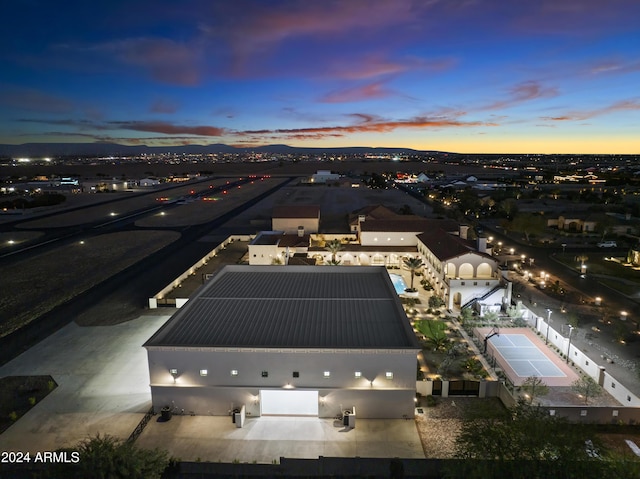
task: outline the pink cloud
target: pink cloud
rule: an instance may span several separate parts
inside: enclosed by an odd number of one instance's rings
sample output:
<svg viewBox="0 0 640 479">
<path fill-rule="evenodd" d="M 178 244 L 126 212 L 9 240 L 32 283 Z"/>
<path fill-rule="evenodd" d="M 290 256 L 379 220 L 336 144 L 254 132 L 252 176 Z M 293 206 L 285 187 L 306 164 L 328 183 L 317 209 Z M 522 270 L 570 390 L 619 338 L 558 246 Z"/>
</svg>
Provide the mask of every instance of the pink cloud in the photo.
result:
<svg viewBox="0 0 640 479">
<path fill-rule="evenodd" d="M 356 124 L 286 129 L 262 130 L 254 130 L 234 133 L 238 135 L 266 136 L 276 135 L 286 138 L 310 137 L 317 138 L 328 136 L 339 136 L 357 133 L 385 133 L 400 129 L 432 129 L 489 126 L 496 126 L 496 124 L 478 121 L 465 121 L 450 117 L 434 116 L 420 116 L 402 120 L 387 120 L 371 115 L 359 114 L 352 115 L 361 121 Z"/>
<path fill-rule="evenodd" d="M 600 32 L 615 28 L 620 31 L 638 28 L 636 20 L 640 14 L 640 4 L 632 0 L 609 0 L 605 2 L 598 0 L 539 0 L 535 2 L 529 2 L 520 4 L 512 10 L 513 14 L 511 25 L 516 32 L 532 32 L 538 34 L 578 35 L 596 35 Z"/>
<path fill-rule="evenodd" d="M 435 72 L 449 70 L 457 63 L 455 59 L 451 58 L 442 58 L 429 60 L 417 57 L 406 57 L 392 60 L 378 55 L 362 58 L 356 58 L 343 61 L 328 66 L 326 75 L 331 77 L 358 80 L 387 76 L 403 73 L 409 71 L 428 71 Z"/>
<path fill-rule="evenodd" d="M 105 52 L 111 54 L 120 62 L 137 67 L 149 73 L 153 79 L 166 83 L 187 86 L 192 86 L 200 83 L 201 75 L 199 64 L 200 53 L 198 48 L 191 44 L 178 42 L 165 38 L 158 38 L 144 37 L 142 38 L 133 38 L 95 45 L 87 49 L 89 50 Z"/>
<path fill-rule="evenodd" d="M 594 62 L 586 68 L 588 74 L 594 75 L 613 74 L 626 74 L 640 71 L 640 61 L 636 60 L 630 61 L 626 61 L 622 59 L 601 59 L 601 60 Z"/>
<path fill-rule="evenodd" d="M 549 98 L 557 96 L 558 92 L 556 88 L 545 87 L 538 82 L 534 81 L 528 81 L 514 86 L 509 90 L 506 98 L 501 100 L 496 101 L 480 108 L 482 110 L 495 110 L 507 108 L 526 102 L 542 98 Z"/>
<path fill-rule="evenodd" d="M 364 60 L 361 70 L 342 64 L 332 65 L 333 57 L 327 53 L 329 44 L 345 53 L 344 45 L 351 45 L 355 43 L 377 42 L 385 30 L 389 33 L 386 43 L 387 48 L 402 42 L 402 38 L 419 34 L 424 30 L 424 15 L 436 5 L 441 4 L 442 0 L 408 0 L 382 1 L 356 0 L 325 0 L 321 2 L 296 0 L 282 3 L 265 2 L 225 2 L 218 5 L 214 15 L 218 18 L 234 18 L 225 25 L 214 21 L 209 25 L 202 25 L 201 29 L 206 35 L 217 39 L 226 44 L 231 68 L 230 73 L 237 76 L 244 76 L 265 71 L 255 62 L 263 62 L 279 48 L 293 43 L 297 40 L 309 40 L 312 45 L 323 44 L 323 51 L 314 57 L 313 70 L 317 74 L 319 61 L 325 64 L 324 71 L 344 78 L 369 78 L 384 74 L 390 74 L 411 69 L 417 60 L 388 61 L 374 58 Z M 309 51 L 309 55 L 317 54 L 317 50 Z"/>
<path fill-rule="evenodd" d="M 632 99 L 628 100 L 624 100 L 596 109 L 570 112 L 562 115 L 547 117 L 542 117 L 543 120 L 552 121 L 581 121 L 600 116 L 622 111 L 636 111 L 640 110 L 640 100 L 636 99 Z"/>
<path fill-rule="evenodd" d="M 393 90 L 385 89 L 381 81 L 371 84 L 359 86 L 342 90 L 331 92 L 320 98 L 319 102 L 326 103 L 342 103 L 363 101 L 368 100 L 388 97 L 394 94 Z"/>
<path fill-rule="evenodd" d="M 193 126 L 179 125 L 163 122 L 155 122 L 135 121 L 123 122 L 111 122 L 110 125 L 115 128 L 136 131 L 151 132 L 169 135 L 184 134 L 188 135 L 220 137 L 227 133 L 227 129 L 211 126 L 202 125 L 200 126 Z"/>
</svg>

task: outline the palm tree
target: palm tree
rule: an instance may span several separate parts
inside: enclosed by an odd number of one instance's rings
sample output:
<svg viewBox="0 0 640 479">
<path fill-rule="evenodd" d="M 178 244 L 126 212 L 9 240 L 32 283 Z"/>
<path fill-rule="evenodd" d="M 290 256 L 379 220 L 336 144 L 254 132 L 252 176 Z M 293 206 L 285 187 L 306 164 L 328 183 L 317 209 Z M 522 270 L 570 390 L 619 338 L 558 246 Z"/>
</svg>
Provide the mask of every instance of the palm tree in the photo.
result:
<svg viewBox="0 0 640 479">
<path fill-rule="evenodd" d="M 325 243 L 325 249 L 330 252 L 332 256 L 330 264 L 339 264 L 336 257 L 337 252 L 341 251 L 343 248 L 343 246 L 339 239 L 335 239 L 329 241 Z"/>
<path fill-rule="evenodd" d="M 411 272 L 411 277 L 410 290 L 414 292 L 414 276 L 417 270 L 423 267 L 422 258 L 413 258 L 405 258 L 403 262 L 405 267 Z"/>
</svg>

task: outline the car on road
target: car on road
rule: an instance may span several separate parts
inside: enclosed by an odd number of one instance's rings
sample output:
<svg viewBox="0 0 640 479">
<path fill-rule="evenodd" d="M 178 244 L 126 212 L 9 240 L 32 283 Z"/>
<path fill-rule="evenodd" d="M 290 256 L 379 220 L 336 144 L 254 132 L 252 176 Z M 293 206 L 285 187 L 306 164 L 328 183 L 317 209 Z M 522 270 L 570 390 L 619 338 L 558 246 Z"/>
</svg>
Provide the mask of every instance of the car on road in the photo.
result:
<svg viewBox="0 0 640 479">
<path fill-rule="evenodd" d="M 601 248 L 606 248 L 617 247 L 617 243 L 614 241 L 605 241 L 597 244 L 598 247 Z"/>
</svg>

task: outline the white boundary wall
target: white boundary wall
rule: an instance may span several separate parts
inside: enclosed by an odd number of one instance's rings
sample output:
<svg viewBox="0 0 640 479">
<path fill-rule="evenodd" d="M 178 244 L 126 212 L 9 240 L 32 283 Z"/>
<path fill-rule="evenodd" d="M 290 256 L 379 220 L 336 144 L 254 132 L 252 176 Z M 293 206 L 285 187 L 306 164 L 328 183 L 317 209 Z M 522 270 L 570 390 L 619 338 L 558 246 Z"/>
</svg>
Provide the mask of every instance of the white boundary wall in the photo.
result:
<svg viewBox="0 0 640 479">
<path fill-rule="evenodd" d="M 196 263 L 175 279 L 158 293 L 148 300 L 149 309 L 158 309 L 157 301 L 176 288 L 182 283 L 182 281 L 191 275 L 195 274 L 198 269 L 207 263 L 210 259 L 214 257 L 229 244 L 235 241 L 250 241 L 251 237 L 248 235 L 234 235 L 230 236 Z M 183 306 L 188 300 L 188 298 L 176 298 L 176 307 L 179 308 Z"/>
<path fill-rule="evenodd" d="M 579 349 L 564 336 L 548 324 L 544 318 L 538 316 L 529 310 L 526 306 L 522 306 L 524 310 L 524 314 L 523 318 L 527 320 L 532 327 L 540 333 L 543 339 L 548 338 L 549 343 L 559 349 L 561 353 L 567 355 L 569 360 L 600 384 L 604 390 L 620 402 L 623 406 L 636 407 L 640 406 L 640 399 L 606 371 L 606 360 L 603 360 L 604 364 L 600 364 Z"/>
</svg>

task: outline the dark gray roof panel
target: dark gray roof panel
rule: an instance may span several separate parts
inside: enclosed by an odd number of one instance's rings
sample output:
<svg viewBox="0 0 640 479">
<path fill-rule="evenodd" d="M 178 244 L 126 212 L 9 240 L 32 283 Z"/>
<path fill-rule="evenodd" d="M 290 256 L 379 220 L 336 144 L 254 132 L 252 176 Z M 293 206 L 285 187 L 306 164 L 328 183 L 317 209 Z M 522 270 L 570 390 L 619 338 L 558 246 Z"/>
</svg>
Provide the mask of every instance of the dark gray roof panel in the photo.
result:
<svg viewBox="0 0 640 479">
<path fill-rule="evenodd" d="M 315 274 L 308 271 L 292 272 L 285 274 L 276 274 L 284 271 L 260 271 L 258 266 L 258 271 L 246 272 L 247 271 L 228 272 L 216 281 L 202 293 L 202 297 L 219 298 L 270 298 L 378 298 L 388 295 L 386 284 L 380 280 L 379 275 L 373 275 L 368 272 L 361 272 L 347 275 L 341 272 L 335 271 L 337 267 L 332 267 L 332 271 L 322 271 Z M 322 269 L 318 267 L 313 269 Z"/>
<path fill-rule="evenodd" d="M 207 347 L 324 348 L 354 349 L 391 348 L 418 348 L 416 340 L 385 269 L 376 267 L 302 266 L 227 266 L 221 270 L 144 345 L 146 346 Z"/>
</svg>

